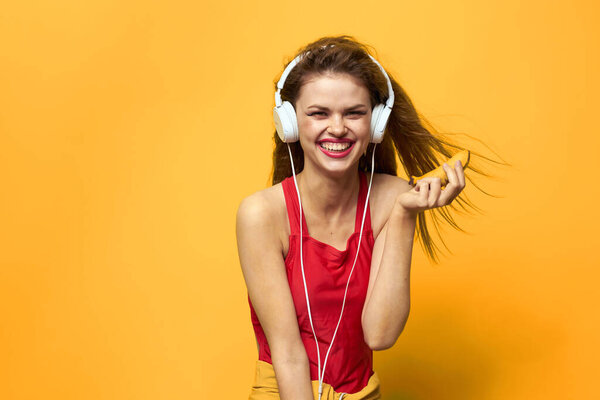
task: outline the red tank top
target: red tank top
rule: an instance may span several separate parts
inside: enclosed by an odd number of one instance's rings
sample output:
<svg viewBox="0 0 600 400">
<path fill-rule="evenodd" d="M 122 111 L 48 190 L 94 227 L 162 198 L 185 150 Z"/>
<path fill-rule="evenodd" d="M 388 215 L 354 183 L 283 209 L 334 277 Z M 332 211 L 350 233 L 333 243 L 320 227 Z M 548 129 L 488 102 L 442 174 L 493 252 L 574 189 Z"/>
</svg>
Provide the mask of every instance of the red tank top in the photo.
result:
<svg viewBox="0 0 600 400">
<path fill-rule="evenodd" d="M 304 267 L 313 323 L 318 342 L 322 369 L 340 314 L 346 285 L 356 255 L 361 223 L 368 188 L 366 176 L 361 172 L 354 233 L 347 239 L 346 250 L 342 251 L 310 237 L 303 214 L 303 241 Z M 367 291 L 370 272 L 370 266 L 374 241 L 371 224 L 369 203 L 367 209 L 363 230 L 360 253 L 350 281 L 342 318 L 334 342 L 327 360 L 323 382 L 331 385 L 336 392 L 356 393 L 366 386 L 372 373 L 373 352 L 364 341 L 361 318 Z M 289 177 L 282 182 L 290 226 L 289 248 L 285 263 L 288 281 L 295 307 L 301 337 L 309 359 L 311 380 L 318 380 L 318 361 L 315 341 L 309 321 L 299 253 L 300 249 L 299 208 L 298 199 L 293 179 Z M 249 297 L 251 318 L 259 347 L 259 359 L 272 364 L 271 355 L 267 340 Z"/>
</svg>

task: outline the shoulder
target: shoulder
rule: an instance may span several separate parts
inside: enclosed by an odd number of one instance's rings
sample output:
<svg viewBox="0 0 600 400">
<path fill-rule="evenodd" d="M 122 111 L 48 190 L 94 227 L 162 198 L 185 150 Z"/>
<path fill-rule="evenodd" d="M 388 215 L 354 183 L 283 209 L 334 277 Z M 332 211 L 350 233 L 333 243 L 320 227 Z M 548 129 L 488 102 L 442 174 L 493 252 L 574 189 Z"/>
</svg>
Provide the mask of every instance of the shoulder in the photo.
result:
<svg viewBox="0 0 600 400">
<path fill-rule="evenodd" d="M 407 180 L 397 176 L 381 173 L 374 173 L 370 199 L 373 233 L 376 238 L 387 221 L 395 203 L 396 198 L 401 194 L 412 189 Z"/>
<path fill-rule="evenodd" d="M 272 186 L 254 193 L 248 196 L 241 201 L 238 207 L 236 218 L 236 227 L 238 238 L 242 235 L 246 235 L 255 236 L 255 239 L 264 238 L 268 240 L 280 239 L 278 242 L 290 235 L 287 220 L 287 213 L 284 194 L 280 183 Z"/>
<path fill-rule="evenodd" d="M 395 197 L 400 194 L 413 188 L 409 185 L 408 181 L 400 177 L 383 173 L 375 173 L 373 179 L 373 185 L 372 187 L 373 195 L 386 196 L 391 196 Z"/>
<path fill-rule="evenodd" d="M 256 192 L 242 199 L 238 207 L 237 214 L 237 218 L 238 224 L 259 224 L 279 215 L 283 205 L 285 211 L 285 201 L 280 183 L 262 190 Z"/>
<path fill-rule="evenodd" d="M 377 173 L 373 175 L 373 184 L 371 188 L 373 199 L 375 199 L 383 202 L 394 201 L 400 194 L 412 189 L 407 180 L 394 175 L 382 174 Z"/>
</svg>

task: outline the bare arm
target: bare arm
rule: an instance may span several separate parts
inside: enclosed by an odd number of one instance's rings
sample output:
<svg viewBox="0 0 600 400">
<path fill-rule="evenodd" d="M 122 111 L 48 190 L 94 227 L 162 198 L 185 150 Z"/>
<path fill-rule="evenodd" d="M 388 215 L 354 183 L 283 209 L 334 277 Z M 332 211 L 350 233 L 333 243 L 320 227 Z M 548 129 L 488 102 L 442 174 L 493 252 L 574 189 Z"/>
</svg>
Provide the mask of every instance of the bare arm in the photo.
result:
<svg viewBox="0 0 600 400">
<path fill-rule="evenodd" d="M 374 246 L 369 284 L 362 316 L 362 324 L 366 343 L 374 350 L 382 350 L 393 346 L 405 326 L 410 311 L 410 271 L 414 233 L 418 212 L 447 205 L 465 188 L 464 172 L 460 161 L 453 167 L 443 164 L 449 182 L 442 191 L 440 178 L 424 178 L 413 188 L 402 180 L 396 180 L 392 190 L 399 193 L 395 200 L 389 217 L 382 231 L 378 236 Z"/>
<path fill-rule="evenodd" d="M 405 212 L 399 207 L 395 206 L 386 224 L 377 238 L 374 247 L 369 285 L 362 316 L 362 323 L 365 340 L 372 350 L 381 350 L 389 348 L 394 344 L 404 328 L 410 311 L 410 270 L 414 235 L 416 223 L 416 216 Z"/>
<path fill-rule="evenodd" d="M 259 192 L 243 201 L 238 210 L 236 225 L 239 257 L 249 296 L 266 336 L 270 349 L 281 400 L 313 400 L 313 395 L 307 354 L 301 339 L 293 301 L 287 279 L 280 241 L 277 235 L 274 219 L 270 213 L 269 204 Z"/>
</svg>

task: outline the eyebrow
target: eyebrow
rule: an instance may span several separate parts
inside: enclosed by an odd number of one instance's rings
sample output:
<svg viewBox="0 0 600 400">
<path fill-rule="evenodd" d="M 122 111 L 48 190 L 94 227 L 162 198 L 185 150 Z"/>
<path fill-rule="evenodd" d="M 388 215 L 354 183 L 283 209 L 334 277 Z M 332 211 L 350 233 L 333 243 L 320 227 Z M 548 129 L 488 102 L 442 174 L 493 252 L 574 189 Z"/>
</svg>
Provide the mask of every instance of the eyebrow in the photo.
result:
<svg viewBox="0 0 600 400">
<path fill-rule="evenodd" d="M 314 107 L 316 108 L 329 111 L 329 108 L 325 106 L 323 106 L 316 104 L 314 104 L 307 107 L 308 108 Z M 363 107 L 368 107 L 364 104 L 356 104 L 356 105 L 346 108 L 346 110 L 351 110 Z"/>
</svg>

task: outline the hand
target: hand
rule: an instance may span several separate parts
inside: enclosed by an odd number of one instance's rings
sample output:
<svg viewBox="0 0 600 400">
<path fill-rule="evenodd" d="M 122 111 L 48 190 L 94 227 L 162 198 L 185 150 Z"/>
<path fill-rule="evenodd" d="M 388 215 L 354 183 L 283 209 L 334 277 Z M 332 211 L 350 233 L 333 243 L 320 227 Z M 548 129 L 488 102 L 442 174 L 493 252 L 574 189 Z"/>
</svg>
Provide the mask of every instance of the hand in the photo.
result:
<svg viewBox="0 0 600 400">
<path fill-rule="evenodd" d="M 449 181 L 445 188 L 441 190 L 441 182 L 440 178 L 424 178 L 417 181 L 415 187 L 410 190 L 399 195 L 396 200 L 396 205 L 403 208 L 407 212 L 416 215 L 418 212 L 437 207 L 441 207 L 450 204 L 454 198 L 456 198 L 465 187 L 465 179 L 464 172 L 461 162 L 457 161 L 456 166 L 453 168 L 444 163 L 443 166 Z"/>
</svg>

